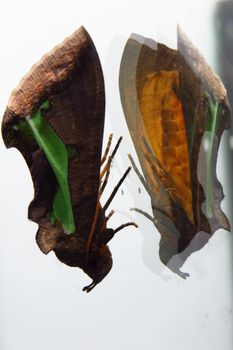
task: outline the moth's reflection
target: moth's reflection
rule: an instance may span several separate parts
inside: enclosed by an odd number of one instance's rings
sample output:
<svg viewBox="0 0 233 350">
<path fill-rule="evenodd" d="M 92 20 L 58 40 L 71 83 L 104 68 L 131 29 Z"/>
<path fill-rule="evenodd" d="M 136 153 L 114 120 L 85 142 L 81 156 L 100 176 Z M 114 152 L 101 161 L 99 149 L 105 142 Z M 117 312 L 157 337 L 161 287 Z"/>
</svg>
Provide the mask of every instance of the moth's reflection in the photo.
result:
<svg viewBox="0 0 233 350">
<path fill-rule="evenodd" d="M 161 234 L 161 239 L 159 245 L 159 255 L 162 262 L 174 272 L 184 278 L 189 275 L 180 270 L 183 264 L 192 253 L 202 248 L 217 229 L 222 228 L 229 231 L 230 227 L 229 221 L 221 209 L 220 204 L 224 196 L 222 186 L 216 177 L 216 166 L 219 143 L 224 129 L 230 128 L 230 110 L 226 91 L 220 80 L 213 72 L 204 59 L 182 31 L 178 27 L 178 35 L 177 50 L 173 50 L 161 44 L 134 34 L 127 42 L 124 51 L 121 62 L 119 81 L 121 100 L 126 120 L 136 151 L 142 171 L 141 173 L 134 159 L 129 155 L 131 163 L 141 182 L 151 199 L 152 215 L 140 208 L 134 209 L 151 221 Z"/>
</svg>

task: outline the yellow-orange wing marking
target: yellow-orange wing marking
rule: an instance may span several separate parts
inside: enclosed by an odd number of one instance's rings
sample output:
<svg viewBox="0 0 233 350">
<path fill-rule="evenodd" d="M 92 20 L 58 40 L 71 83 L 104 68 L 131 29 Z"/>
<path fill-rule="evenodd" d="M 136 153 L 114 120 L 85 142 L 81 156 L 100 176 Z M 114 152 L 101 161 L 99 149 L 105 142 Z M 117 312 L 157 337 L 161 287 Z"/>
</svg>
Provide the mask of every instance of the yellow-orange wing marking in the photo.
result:
<svg viewBox="0 0 233 350">
<path fill-rule="evenodd" d="M 191 222 L 194 222 L 193 213 L 191 183 L 189 155 L 182 106 L 180 101 L 175 93 L 175 89 L 179 86 L 179 72 L 175 70 L 173 71 L 162 71 L 150 74 L 146 78 L 139 95 L 139 104 L 143 122 L 144 133 L 154 155 L 160 163 L 165 175 L 159 175 L 166 177 L 166 173 L 169 174 L 172 184 L 172 188 L 166 190 L 171 191 L 173 196 L 183 208 Z M 166 179 L 161 178 L 161 182 L 165 183 Z"/>
</svg>

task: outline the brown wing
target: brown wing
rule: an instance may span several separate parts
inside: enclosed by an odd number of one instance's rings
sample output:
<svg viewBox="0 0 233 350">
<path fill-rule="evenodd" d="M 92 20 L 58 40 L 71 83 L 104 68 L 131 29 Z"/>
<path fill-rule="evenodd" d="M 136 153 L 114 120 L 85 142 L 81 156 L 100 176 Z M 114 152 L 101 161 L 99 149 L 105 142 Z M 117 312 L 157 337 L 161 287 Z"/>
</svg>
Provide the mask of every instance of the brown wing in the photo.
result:
<svg viewBox="0 0 233 350">
<path fill-rule="evenodd" d="M 2 126 L 3 137 L 7 147 L 17 147 L 22 153 L 31 171 L 35 189 L 35 197 L 29 208 L 29 217 L 36 222 L 45 224 L 53 196 L 54 178 L 48 163 L 38 146 L 32 143 L 26 138 L 20 137 L 14 127 L 20 119 L 32 114 L 39 109 L 40 105 L 47 99 L 50 104 L 50 108 L 44 112 L 43 116 L 54 130 L 64 144 L 74 148 L 76 155 L 69 160 L 68 180 L 76 228 L 76 232 L 86 240 L 91 227 L 97 203 L 99 182 L 105 106 L 104 83 L 100 61 L 94 45 L 87 31 L 82 27 L 41 59 L 21 81 L 18 87 L 13 91 L 4 115 Z"/>
</svg>

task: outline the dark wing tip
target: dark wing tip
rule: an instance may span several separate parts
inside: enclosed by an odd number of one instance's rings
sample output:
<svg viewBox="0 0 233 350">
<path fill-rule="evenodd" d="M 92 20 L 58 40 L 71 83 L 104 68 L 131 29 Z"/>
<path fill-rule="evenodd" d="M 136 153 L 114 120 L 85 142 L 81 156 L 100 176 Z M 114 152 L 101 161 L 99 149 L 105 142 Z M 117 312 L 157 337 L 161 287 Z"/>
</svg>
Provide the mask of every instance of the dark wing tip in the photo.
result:
<svg viewBox="0 0 233 350">
<path fill-rule="evenodd" d="M 32 112 L 39 108 L 40 104 L 49 97 L 51 93 L 67 79 L 77 67 L 80 57 L 89 53 L 92 57 L 97 56 L 94 44 L 89 34 L 85 28 L 82 26 L 69 36 L 58 45 L 54 47 L 51 51 L 44 55 L 31 69 L 25 77 L 23 77 L 18 85 L 12 93 L 8 102 L 8 108 L 18 116 L 22 116 L 31 115 Z"/>
</svg>

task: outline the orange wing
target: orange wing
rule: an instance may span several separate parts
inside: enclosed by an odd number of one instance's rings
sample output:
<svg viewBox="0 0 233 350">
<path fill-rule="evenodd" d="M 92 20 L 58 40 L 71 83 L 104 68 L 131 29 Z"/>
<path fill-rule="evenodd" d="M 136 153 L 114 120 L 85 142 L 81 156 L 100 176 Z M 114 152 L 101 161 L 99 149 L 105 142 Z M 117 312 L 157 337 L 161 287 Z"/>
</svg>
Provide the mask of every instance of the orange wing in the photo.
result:
<svg viewBox="0 0 233 350">
<path fill-rule="evenodd" d="M 166 187 L 166 179 L 162 176 L 170 173 L 171 188 L 166 188 L 180 204 L 186 213 L 191 222 L 193 223 L 193 214 L 189 156 L 182 105 L 175 93 L 174 88 L 179 86 L 179 74 L 177 70 L 173 71 L 164 71 L 153 73 L 147 76 L 139 95 L 139 104 L 143 125 L 143 132 L 150 144 L 151 150 L 161 165 L 163 173 L 157 168 L 161 180 Z"/>
</svg>

